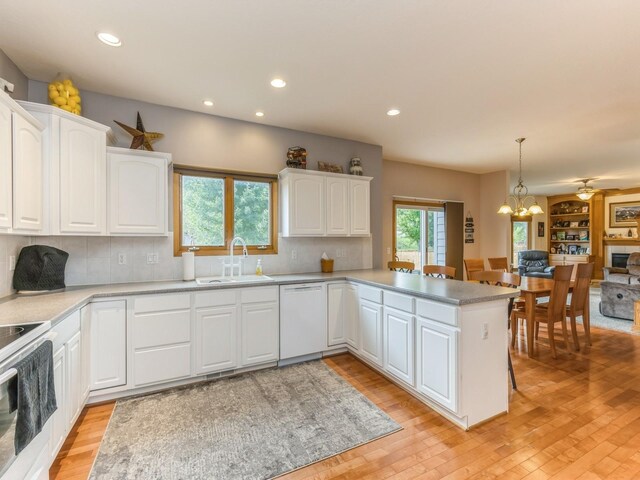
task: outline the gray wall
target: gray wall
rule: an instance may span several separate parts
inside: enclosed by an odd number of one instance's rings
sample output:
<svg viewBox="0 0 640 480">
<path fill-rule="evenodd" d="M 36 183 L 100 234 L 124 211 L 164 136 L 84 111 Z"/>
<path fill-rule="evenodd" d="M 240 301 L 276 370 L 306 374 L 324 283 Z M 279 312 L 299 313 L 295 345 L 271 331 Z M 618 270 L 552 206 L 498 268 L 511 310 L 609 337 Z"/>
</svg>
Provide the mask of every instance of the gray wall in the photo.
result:
<svg viewBox="0 0 640 480">
<path fill-rule="evenodd" d="M 361 157 L 365 175 L 372 176 L 371 216 L 373 264 L 379 268 L 381 260 L 379 253 L 382 249 L 382 147 L 348 140 L 236 120 L 91 92 L 82 91 L 83 116 L 112 127 L 118 139 L 118 146 L 129 147 L 130 137 L 115 124 L 113 119 L 135 127 L 136 112 L 140 111 L 146 130 L 163 132 L 166 136 L 154 144 L 156 150 L 172 153 L 174 163 L 178 164 L 264 173 L 276 173 L 285 167 L 287 147 L 297 145 L 305 147 L 308 152 L 308 167 L 316 170 L 318 160 L 341 164 L 346 168 L 351 157 L 356 156 Z M 29 101 L 47 103 L 47 85 L 41 82 L 29 80 Z"/>
<path fill-rule="evenodd" d="M 19 100 L 26 100 L 28 97 L 28 79 L 6 54 L 0 49 L 0 78 L 7 80 L 15 85 L 14 92 L 11 94 L 12 98 Z"/>
</svg>

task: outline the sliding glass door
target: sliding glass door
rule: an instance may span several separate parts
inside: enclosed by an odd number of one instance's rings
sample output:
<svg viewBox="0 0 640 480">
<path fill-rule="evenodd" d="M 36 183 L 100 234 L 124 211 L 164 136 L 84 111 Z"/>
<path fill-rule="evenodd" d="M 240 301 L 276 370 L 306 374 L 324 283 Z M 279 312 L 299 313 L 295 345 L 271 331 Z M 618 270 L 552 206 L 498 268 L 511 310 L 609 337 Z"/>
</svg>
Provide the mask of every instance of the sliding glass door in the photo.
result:
<svg viewBox="0 0 640 480">
<path fill-rule="evenodd" d="M 444 207 L 425 204 L 394 201 L 394 223 L 395 227 L 394 238 L 394 256 L 401 261 L 409 261 L 415 263 L 415 268 L 421 270 L 422 266 L 428 264 L 445 265 L 446 242 L 445 233 Z"/>
</svg>

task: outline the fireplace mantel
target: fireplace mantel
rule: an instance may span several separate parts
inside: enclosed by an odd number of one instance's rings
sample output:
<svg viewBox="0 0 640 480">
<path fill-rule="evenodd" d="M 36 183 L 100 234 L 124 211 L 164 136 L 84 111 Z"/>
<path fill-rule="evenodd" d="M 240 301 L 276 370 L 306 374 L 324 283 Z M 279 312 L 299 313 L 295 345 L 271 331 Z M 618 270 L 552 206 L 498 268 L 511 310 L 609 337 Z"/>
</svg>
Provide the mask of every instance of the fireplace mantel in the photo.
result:
<svg viewBox="0 0 640 480">
<path fill-rule="evenodd" d="M 635 238 L 624 237 L 620 238 L 604 238 L 604 244 L 607 245 L 634 246 L 640 246 L 640 238 Z"/>
</svg>

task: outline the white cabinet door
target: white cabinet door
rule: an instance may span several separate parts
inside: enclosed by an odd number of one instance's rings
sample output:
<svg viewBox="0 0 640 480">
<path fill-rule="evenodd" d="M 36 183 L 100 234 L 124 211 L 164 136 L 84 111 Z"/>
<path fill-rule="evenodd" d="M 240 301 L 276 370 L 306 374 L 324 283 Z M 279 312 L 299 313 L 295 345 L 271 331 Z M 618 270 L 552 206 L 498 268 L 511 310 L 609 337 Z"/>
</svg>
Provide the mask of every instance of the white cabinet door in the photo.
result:
<svg viewBox="0 0 640 480">
<path fill-rule="evenodd" d="M 168 161 L 167 157 L 159 157 L 157 153 L 152 156 L 146 157 L 141 154 L 114 153 L 111 149 L 108 155 L 109 201 L 109 234 L 150 235 L 162 235 L 167 233 L 168 211 L 167 189 Z"/>
<path fill-rule="evenodd" d="M 14 112 L 12 115 L 13 133 L 13 228 L 20 230 L 38 231 L 43 229 L 43 172 L 42 135 L 40 131 L 21 116 Z"/>
<path fill-rule="evenodd" d="M 359 306 L 358 287 L 354 285 L 348 284 L 345 290 L 344 299 L 345 306 L 344 310 L 345 324 L 345 338 L 346 342 L 353 350 L 360 350 L 360 335 Z"/>
<path fill-rule="evenodd" d="M 272 302 L 268 303 L 259 303 L 242 305 L 241 320 L 241 365 L 245 366 L 275 361 L 279 359 L 279 307 L 277 302 Z"/>
<path fill-rule="evenodd" d="M 382 334 L 383 324 L 383 307 L 367 300 L 360 299 L 360 336 L 361 340 L 360 345 L 360 354 L 377 365 L 383 366 L 383 338 Z"/>
<path fill-rule="evenodd" d="M 350 223 L 349 196 L 349 179 L 336 177 L 326 177 L 326 197 L 327 201 L 326 220 L 326 235 L 346 236 L 350 234 L 349 221 Z"/>
<path fill-rule="evenodd" d="M 96 302 L 91 304 L 91 391 L 95 390 L 118 386 L 126 384 L 126 305 L 125 300 L 120 301 Z"/>
<path fill-rule="evenodd" d="M 327 288 L 327 295 L 328 301 L 327 314 L 328 336 L 327 342 L 328 346 L 335 346 L 346 342 L 346 318 L 345 314 L 346 298 L 346 290 L 347 284 L 329 284 Z"/>
<path fill-rule="evenodd" d="M 67 401 L 67 396 L 66 387 L 68 383 L 66 379 L 67 376 L 65 345 L 61 345 L 53 355 L 54 384 L 57 404 L 58 407 L 52 416 L 52 424 L 50 446 L 50 458 L 53 462 L 63 444 L 66 437 L 67 427 L 67 408 L 65 408 Z"/>
<path fill-rule="evenodd" d="M 384 347 L 384 370 L 411 385 L 414 385 L 414 332 L 415 316 L 392 308 L 384 307 L 384 333 L 383 337 Z"/>
<path fill-rule="evenodd" d="M 288 200 L 289 214 L 288 222 L 289 228 L 288 234 L 292 236 L 323 236 L 325 233 L 325 180 L 322 176 L 291 174 L 289 180 L 289 196 Z"/>
<path fill-rule="evenodd" d="M 66 344 L 67 366 L 67 378 L 69 386 L 68 391 L 68 427 L 70 428 L 80 412 L 83 405 L 82 400 L 83 389 L 81 384 L 82 378 L 82 368 L 81 363 L 82 359 L 81 344 L 81 332 L 77 332 Z"/>
<path fill-rule="evenodd" d="M 6 105 L 0 103 L 0 228 L 7 229 L 12 227 L 12 207 L 13 203 L 12 194 L 12 128 L 11 109 Z"/>
<path fill-rule="evenodd" d="M 237 366 L 237 351 L 238 329 L 237 306 L 227 306 L 214 308 L 200 308 L 196 310 L 195 320 L 196 324 L 195 345 L 195 353 L 196 357 L 194 374 L 198 375 L 232 369 Z"/>
<path fill-rule="evenodd" d="M 101 131 L 65 118 L 60 118 L 60 233 L 106 234 L 106 133 Z"/>
<path fill-rule="evenodd" d="M 81 400 L 84 405 L 90 393 L 91 371 L 91 305 L 87 305 L 81 309 L 80 313 L 81 317 L 81 362 L 81 368 L 82 372 L 81 377 L 81 387 L 82 389 Z"/>
<path fill-rule="evenodd" d="M 370 234 L 370 182 L 367 180 L 358 180 L 350 179 L 350 235 L 361 235 L 365 236 Z"/>
<path fill-rule="evenodd" d="M 458 371 L 458 340 L 459 334 L 456 328 L 420 317 L 418 317 L 417 322 L 416 342 L 417 364 L 416 384 L 418 391 L 455 413 L 458 409 L 458 387 L 457 383 Z"/>
</svg>

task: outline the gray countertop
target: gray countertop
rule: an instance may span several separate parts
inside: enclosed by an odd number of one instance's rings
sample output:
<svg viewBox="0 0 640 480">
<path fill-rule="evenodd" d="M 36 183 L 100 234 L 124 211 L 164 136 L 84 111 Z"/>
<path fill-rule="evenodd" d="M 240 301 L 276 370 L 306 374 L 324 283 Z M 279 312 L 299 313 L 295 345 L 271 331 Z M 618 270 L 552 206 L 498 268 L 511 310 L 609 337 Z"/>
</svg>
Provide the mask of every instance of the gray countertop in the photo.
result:
<svg viewBox="0 0 640 480">
<path fill-rule="evenodd" d="M 357 270 L 337 272 L 328 274 L 322 273 L 271 275 L 274 281 L 255 284 L 223 284 L 200 286 L 194 281 L 189 282 L 179 281 L 155 282 L 97 285 L 81 287 L 71 287 L 62 291 L 37 295 L 13 295 L 0 299 L 0 325 L 6 325 L 50 321 L 54 324 L 72 312 L 85 305 L 95 298 L 114 297 L 130 295 L 155 294 L 210 290 L 214 289 L 254 287 L 273 285 L 345 280 L 404 293 L 414 296 L 457 306 L 510 298 L 518 296 L 518 291 L 510 288 L 494 287 L 475 283 L 428 278 L 421 275 L 400 273 L 383 270 Z"/>
</svg>

